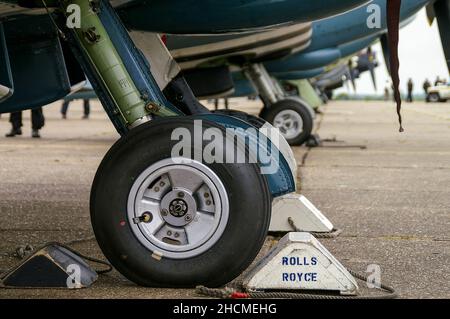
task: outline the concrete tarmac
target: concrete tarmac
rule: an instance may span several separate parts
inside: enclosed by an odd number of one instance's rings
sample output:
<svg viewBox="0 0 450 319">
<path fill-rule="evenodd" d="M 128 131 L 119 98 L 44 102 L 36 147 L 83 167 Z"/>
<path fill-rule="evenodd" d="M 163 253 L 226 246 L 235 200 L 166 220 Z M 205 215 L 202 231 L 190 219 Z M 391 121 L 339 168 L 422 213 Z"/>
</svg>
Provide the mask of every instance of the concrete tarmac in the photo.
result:
<svg viewBox="0 0 450 319">
<path fill-rule="evenodd" d="M 450 103 L 427 104 L 419 102 L 403 105 L 405 133 L 399 133 L 394 104 L 390 102 L 354 102 L 332 102 L 322 108 L 323 112 L 316 120 L 317 133 L 325 140 L 323 147 L 313 148 L 295 147 L 294 151 L 299 165 L 299 183 L 301 190 L 343 233 L 337 239 L 321 239 L 322 243 L 347 267 L 363 272 L 372 264 L 381 267 L 383 283 L 393 285 L 402 298 L 450 298 Z M 24 113 L 24 136 L 12 138 L 3 137 L 10 127 L 7 114 L 1 115 L 0 124 L 0 273 L 8 270 L 20 261 L 13 253 L 18 246 L 29 244 L 37 247 L 51 241 L 67 243 L 84 254 L 104 258 L 94 239 L 89 217 L 89 192 L 94 175 L 103 156 L 118 137 L 98 102 L 92 102 L 93 110 L 90 120 L 82 120 L 82 102 L 71 103 L 67 120 L 62 120 L 59 113 L 60 101 L 45 108 L 46 123 L 41 139 L 30 139 L 29 110 Z M 93 287 L 81 290 L 21 289 L 0 289 L 0 298 L 199 298 L 193 289 L 157 289 L 138 287 L 114 271 L 100 277 Z M 257 114 L 260 106 L 259 102 L 235 99 L 230 101 L 230 107 Z M 264 254 L 277 240 L 269 237 L 260 255 Z M 364 287 L 366 283 L 360 283 L 363 294 L 374 294 Z"/>
</svg>

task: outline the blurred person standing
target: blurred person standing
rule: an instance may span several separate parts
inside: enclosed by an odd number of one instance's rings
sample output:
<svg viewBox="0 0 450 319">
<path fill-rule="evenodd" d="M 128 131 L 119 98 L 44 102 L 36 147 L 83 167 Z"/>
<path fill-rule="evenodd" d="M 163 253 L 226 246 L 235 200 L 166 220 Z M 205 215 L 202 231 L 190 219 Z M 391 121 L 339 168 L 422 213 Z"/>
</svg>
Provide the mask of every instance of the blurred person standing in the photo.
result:
<svg viewBox="0 0 450 319">
<path fill-rule="evenodd" d="M 83 101 L 84 112 L 82 118 L 83 119 L 87 119 L 89 118 L 90 110 L 90 101 L 88 98 L 84 98 Z M 68 99 L 64 99 L 61 109 L 62 118 L 65 119 L 67 118 L 67 113 L 69 105 L 72 100 Z"/>
<path fill-rule="evenodd" d="M 390 99 L 390 93 L 391 85 L 389 79 L 388 81 L 387 79 L 386 84 L 384 88 L 384 99 L 385 101 L 389 101 Z"/>
<path fill-rule="evenodd" d="M 412 79 L 410 77 L 407 83 L 407 102 L 413 102 L 413 94 L 414 84 Z"/>
<path fill-rule="evenodd" d="M 89 81 L 87 81 L 83 88 L 80 91 L 73 94 L 65 97 L 61 109 L 62 118 L 65 119 L 67 118 L 67 113 L 69 106 L 69 105 L 72 101 L 77 99 L 73 97 L 75 96 L 79 97 L 77 98 L 79 99 L 83 99 L 83 104 L 84 110 L 83 114 L 82 119 L 87 119 L 89 118 L 90 110 L 90 95 L 96 96 L 95 95 L 92 85 Z"/>
<path fill-rule="evenodd" d="M 428 90 L 431 86 L 431 84 L 428 79 L 425 79 L 425 80 L 423 84 L 423 89 L 425 94 L 425 98 L 427 102 L 429 101 L 428 94 Z"/>
<path fill-rule="evenodd" d="M 39 107 L 31 110 L 32 134 L 31 136 L 34 138 L 41 138 L 39 131 L 45 124 L 45 120 L 42 109 L 43 108 Z M 17 135 L 22 135 L 21 127 L 23 126 L 22 117 L 22 111 L 17 111 L 19 112 L 14 112 L 10 114 L 10 118 L 9 120 L 12 125 L 11 131 L 4 136 L 8 137 L 14 137 Z"/>
</svg>

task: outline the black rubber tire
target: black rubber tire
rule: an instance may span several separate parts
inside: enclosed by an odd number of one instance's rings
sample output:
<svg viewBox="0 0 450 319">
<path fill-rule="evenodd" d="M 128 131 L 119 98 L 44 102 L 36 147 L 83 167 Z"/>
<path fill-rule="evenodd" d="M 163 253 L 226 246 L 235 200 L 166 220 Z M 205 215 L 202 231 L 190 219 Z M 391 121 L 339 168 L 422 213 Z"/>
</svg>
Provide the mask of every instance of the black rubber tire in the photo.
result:
<svg viewBox="0 0 450 319">
<path fill-rule="evenodd" d="M 193 132 L 194 122 L 192 117 L 159 119 L 142 125 L 134 129 L 126 136 L 117 141 L 106 155 L 97 172 L 92 187 L 90 205 L 92 226 L 99 245 L 106 257 L 117 270 L 131 281 L 143 286 L 176 288 L 193 287 L 200 285 L 215 287 L 228 283 L 244 271 L 255 258 L 264 243 L 268 230 L 271 214 L 271 196 L 265 177 L 260 174 L 260 167 L 256 164 L 205 164 L 217 174 L 228 192 L 229 208 L 229 217 L 227 225 L 220 239 L 207 251 L 197 256 L 187 259 L 173 259 L 163 258 L 159 261 L 151 257 L 152 253 L 137 240 L 128 224 L 127 209 L 128 196 L 134 180 L 142 171 L 155 162 L 170 157 L 172 147 L 177 141 L 171 141 L 171 134 L 174 128 L 184 127 Z M 223 128 L 213 123 L 203 120 L 203 128 L 214 127 Z"/>
<path fill-rule="evenodd" d="M 437 103 L 441 101 L 441 99 L 438 93 L 430 93 L 428 97 L 428 101 L 432 103 Z"/>
<path fill-rule="evenodd" d="M 298 113 L 301 117 L 303 121 L 303 128 L 302 132 L 293 138 L 286 138 L 287 142 L 292 146 L 298 146 L 304 144 L 308 139 L 311 135 L 314 123 L 314 120 L 305 106 L 299 102 L 291 99 L 285 99 L 277 102 L 269 106 L 264 108 L 259 115 L 259 116 L 273 125 L 274 120 L 277 114 L 285 110 L 292 110 Z"/>
</svg>

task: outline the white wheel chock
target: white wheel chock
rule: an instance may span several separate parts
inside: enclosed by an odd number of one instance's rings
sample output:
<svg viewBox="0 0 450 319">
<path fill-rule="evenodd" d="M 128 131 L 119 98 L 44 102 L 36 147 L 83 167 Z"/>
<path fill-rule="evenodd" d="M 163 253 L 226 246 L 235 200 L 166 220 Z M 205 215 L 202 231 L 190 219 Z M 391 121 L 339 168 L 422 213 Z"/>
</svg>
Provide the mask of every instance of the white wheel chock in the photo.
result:
<svg viewBox="0 0 450 319">
<path fill-rule="evenodd" d="M 345 268 L 315 237 L 308 233 L 299 232 L 295 233 L 292 232 L 285 235 L 273 249 L 260 261 L 250 270 L 243 283 L 245 290 L 250 291 L 285 290 L 325 290 L 338 292 L 343 295 L 356 295 L 358 292 L 358 286 L 355 279 Z"/>
<path fill-rule="evenodd" d="M 292 193 L 274 199 L 272 205 L 272 217 L 269 229 L 270 232 L 288 232 L 293 231 L 292 227 L 287 220 L 291 218 L 296 226 L 303 231 L 312 232 L 331 232 L 333 229 L 333 225 L 308 199 L 304 196 L 296 193 Z"/>
</svg>

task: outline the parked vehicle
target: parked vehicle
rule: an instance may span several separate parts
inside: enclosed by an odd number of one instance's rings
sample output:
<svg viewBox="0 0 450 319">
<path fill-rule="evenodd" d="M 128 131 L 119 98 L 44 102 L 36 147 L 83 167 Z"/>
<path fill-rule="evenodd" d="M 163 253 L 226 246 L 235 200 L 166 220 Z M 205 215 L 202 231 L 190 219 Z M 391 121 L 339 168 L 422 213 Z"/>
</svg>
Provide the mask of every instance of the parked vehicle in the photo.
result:
<svg viewBox="0 0 450 319">
<path fill-rule="evenodd" d="M 450 83 L 446 83 L 448 84 L 442 84 L 437 86 L 433 86 L 429 88 L 428 87 L 427 93 L 428 91 L 427 101 L 430 102 L 434 103 L 439 102 L 445 102 L 450 99 Z"/>
</svg>

